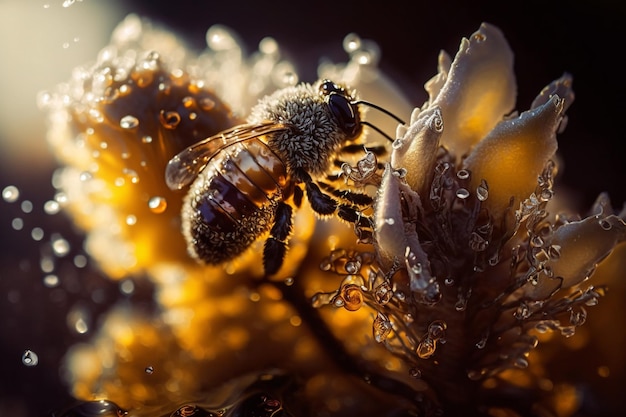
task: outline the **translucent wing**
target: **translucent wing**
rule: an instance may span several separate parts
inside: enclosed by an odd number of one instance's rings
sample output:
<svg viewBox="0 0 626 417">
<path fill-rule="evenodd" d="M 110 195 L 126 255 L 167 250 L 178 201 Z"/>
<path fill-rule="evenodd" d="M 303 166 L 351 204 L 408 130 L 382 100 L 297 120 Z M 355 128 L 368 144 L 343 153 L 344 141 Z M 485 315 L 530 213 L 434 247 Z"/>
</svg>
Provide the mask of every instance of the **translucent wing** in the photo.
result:
<svg viewBox="0 0 626 417">
<path fill-rule="evenodd" d="M 203 140 L 192 145 L 179 153 L 168 162 L 165 173 L 165 178 L 167 186 L 173 190 L 179 190 L 191 183 L 206 166 L 219 152 L 232 145 L 254 139 L 267 134 L 287 130 L 287 125 L 269 121 L 257 124 L 248 124 L 240 125 Z"/>
</svg>

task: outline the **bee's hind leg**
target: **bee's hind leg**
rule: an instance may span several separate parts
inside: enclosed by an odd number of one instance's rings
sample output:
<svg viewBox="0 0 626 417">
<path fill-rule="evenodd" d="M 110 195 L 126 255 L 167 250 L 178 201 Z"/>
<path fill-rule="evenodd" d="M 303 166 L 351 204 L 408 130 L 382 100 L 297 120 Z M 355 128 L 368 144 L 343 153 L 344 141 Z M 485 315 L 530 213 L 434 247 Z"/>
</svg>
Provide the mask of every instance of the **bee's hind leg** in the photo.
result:
<svg viewBox="0 0 626 417">
<path fill-rule="evenodd" d="M 284 202 L 280 202 L 277 207 L 273 226 L 270 231 L 270 235 L 266 241 L 264 246 L 263 257 L 263 262 L 266 275 L 273 275 L 279 270 L 283 263 L 287 248 L 287 240 L 292 230 L 292 207 Z"/>
</svg>

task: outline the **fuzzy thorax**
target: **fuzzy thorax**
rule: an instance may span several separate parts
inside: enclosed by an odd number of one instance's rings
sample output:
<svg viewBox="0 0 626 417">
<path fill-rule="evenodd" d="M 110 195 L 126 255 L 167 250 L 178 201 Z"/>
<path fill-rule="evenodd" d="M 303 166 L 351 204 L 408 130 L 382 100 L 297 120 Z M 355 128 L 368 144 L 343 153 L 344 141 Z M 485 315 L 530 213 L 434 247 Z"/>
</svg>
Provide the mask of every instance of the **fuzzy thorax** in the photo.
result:
<svg viewBox="0 0 626 417">
<path fill-rule="evenodd" d="M 295 170 L 302 169 L 315 177 L 324 174 L 337 151 L 349 138 L 340 128 L 323 96 L 319 92 L 318 85 L 303 84 L 282 89 L 260 100 L 258 104 L 254 107 L 248 120 L 249 123 L 258 123 L 269 120 L 285 124 L 290 127 L 286 131 L 274 134 L 268 139 L 270 146 L 287 165 L 289 173 L 293 174 Z"/>
</svg>

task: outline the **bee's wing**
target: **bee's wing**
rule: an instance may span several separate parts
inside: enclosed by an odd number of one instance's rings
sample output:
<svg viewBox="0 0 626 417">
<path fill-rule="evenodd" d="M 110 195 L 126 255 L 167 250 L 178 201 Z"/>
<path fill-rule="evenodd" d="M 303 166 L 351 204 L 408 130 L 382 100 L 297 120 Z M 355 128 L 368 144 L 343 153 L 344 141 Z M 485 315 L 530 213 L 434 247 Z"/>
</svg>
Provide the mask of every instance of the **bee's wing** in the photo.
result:
<svg viewBox="0 0 626 417">
<path fill-rule="evenodd" d="M 269 121 L 257 124 L 246 124 L 237 126 L 205 139 L 190 146 L 175 156 L 168 162 L 165 173 L 165 178 L 167 186 L 173 190 L 179 190 L 191 183 L 213 158 L 222 150 L 232 145 L 254 139 L 267 134 L 287 130 L 287 125 Z"/>
</svg>

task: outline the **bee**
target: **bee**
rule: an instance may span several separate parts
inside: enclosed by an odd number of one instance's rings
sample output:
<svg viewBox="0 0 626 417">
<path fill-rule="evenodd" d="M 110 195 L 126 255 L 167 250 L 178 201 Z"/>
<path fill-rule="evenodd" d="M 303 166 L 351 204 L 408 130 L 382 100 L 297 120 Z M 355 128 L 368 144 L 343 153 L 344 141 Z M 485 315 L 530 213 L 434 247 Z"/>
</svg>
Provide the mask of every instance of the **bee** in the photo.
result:
<svg viewBox="0 0 626 417">
<path fill-rule="evenodd" d="M 252 110 L 247 122 L 196 143 L 174 156 L 168 163 L 165 174 L 166 183 L 171 190 L 179 190 L 191 184 L 184 201 L 181 216 L 182 230 L 191 256 L 205 263 L 216 264 L 235 258 L 261 236 L 270 231 L 263 250 L 264 271 L 268 275 L 275 274 L 281 268 L 287 249 L 287 242 L 292 232 L 293 206 L 300 207 L 305 192 L 311 207 L 318 214 L 324 216 L 335 214 L 349 222 L 355 223 L 361 220 L 359 207 L 372 203 L 371 197 L 364 193 L 336 190 L 327 184 L 323 186 L 332 196 L 320 189 L 317 179 L 327 173 L 336 156 L 344 150 L 353 152 L 364 147 L 355 142 L 361 135 L 364 123 L 374 127 L 361 119 L 359 104 L 367 104 L 386 112 L 370 103 L 355 100 L 354 92 L 329 80 L 321 80 L 314 84 L 304 83 L 282 89 L 262 99 Z"/>
</svg>

